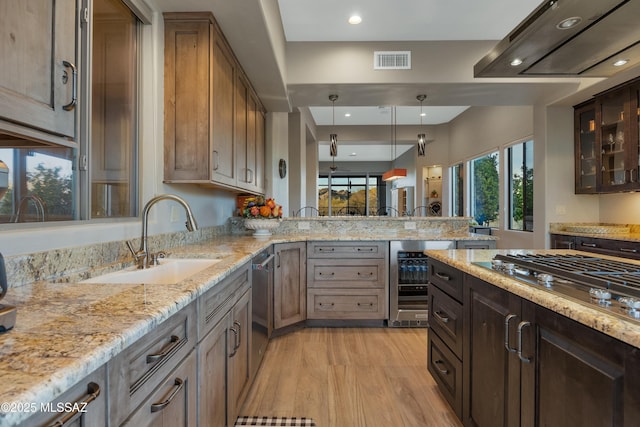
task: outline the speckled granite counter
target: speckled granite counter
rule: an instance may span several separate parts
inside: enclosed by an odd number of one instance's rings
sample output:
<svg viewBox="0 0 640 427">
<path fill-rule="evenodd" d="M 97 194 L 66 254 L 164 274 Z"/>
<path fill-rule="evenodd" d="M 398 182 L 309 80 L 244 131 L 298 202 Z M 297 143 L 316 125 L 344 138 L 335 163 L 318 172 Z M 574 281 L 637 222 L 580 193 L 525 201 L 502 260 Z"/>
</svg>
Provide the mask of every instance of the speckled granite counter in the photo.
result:
<svg viewBox="0 0 640 427">
<path fill-rule="evenodd" d="M 121 241 L 103 245 L 98 248 L 54 251 L 9 260 L 8 277 L 19 276 L 16 280 L 27 282 L 29 278 L 53 277 L 11 288 L 4 302 L 18 307 L 18 316 L 15 329 L 0 335 L 0 402 L 24 402 L 40 404 L 50 401 L 153 329 L 157 325 L 193 301 L 272 243 L 319 240 L 401 240 L 405 239 L 434 240 L 485 240 L 491 236 L 458 233 L 426 236 L 413 230 L 395 232 L 392 236 L 385 232 L 375 232 L 347 234 L 323 233 L 287 234 L 261 240 L 248 236 L 216 236 L 199 243 L 190 243 L 181 236 L 168 252 L 170 257 L 184 257 L 219 258 L 221 261 L 177 285 L 99 284 L 79 284 L 78 280 L 123 267 L 122 261 L 114 262 L 107 266 L 99 266 L 99 260 L 108 256 L 130 258 Z M 10 426 L 26 419 L 30 414 L 0 412 L 0 426 Z M 85 268 L 75 268 L 84 262 Z M 71 273 L 62 275 L 66 268 Z M 91 266 L 101 267 L 94 270 Z"/>
<path fill-rule="evenodd" d="M 584 223 L 551 223 L 549 227 L 549 234 L 555 234 L 604 239 L 634 242 L 640 242 L 640 225 L 634 224 L 606 224 Z M 628 232 L 608 232 L 607 229 L 609 226 L 613 230 L 619 227 L 628 229 Z M 579 226 L 583 228 L 587 231 L 582 232 L 572 231 L 572 227 L 575 227 Z M 598 232 L 588 232 L 591 227 L 594 231 L 598 229 Z"/>
<path fill-rule="evenodd" d="M 578 253 L 577 251 L 559 250 L 477 250 L 471 251 L 457 250 L 431 250 L 427 252 L 430 257 L 434 258 L 530 301 L 549 309 L 636 347 L 640 348 L 640 322 L 625 319 L 622 315 L 614 314 L 563 295 L 558 294 L 543 287 L 534 287 L 517 281 L 508 277 L 479 266 L 473 265 L 472 262 L 483 262 L 490 261 L 496 254 L 519 253 L 551 253 L 555 254 L 568 253 Z M 640 264 L 640 262 L 625 259 L 625 262 Z M 616 259 L 604 255 L 598 257 Z"/>
</svg>

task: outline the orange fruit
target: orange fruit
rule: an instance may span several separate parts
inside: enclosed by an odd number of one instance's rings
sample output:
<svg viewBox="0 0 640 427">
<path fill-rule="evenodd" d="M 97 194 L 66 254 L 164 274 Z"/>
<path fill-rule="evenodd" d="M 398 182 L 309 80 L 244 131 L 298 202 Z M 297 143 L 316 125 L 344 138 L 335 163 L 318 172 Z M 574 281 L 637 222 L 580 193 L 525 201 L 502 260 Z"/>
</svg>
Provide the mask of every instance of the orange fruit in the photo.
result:
<svg viewBox="0 0 640 427">
<path fill-rule="evenodd" d="M 261 206 L 260 209 L 260 215 L 264 217 L 269 217 L 271 213 L 271 208 L 270 208 L 267 206 Z"/>
</svg>

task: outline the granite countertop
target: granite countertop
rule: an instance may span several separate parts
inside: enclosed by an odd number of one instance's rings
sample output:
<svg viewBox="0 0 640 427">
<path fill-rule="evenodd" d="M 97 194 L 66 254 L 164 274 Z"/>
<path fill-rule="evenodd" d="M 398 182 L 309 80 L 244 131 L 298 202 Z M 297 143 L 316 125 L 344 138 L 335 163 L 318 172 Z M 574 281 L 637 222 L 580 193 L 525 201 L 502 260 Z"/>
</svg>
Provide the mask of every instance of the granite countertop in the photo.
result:
<svg viewBox="0 0 640 427">
<path fill-rule="evenodd" d="M 572 254 L 581 252 L 569 250 L 430 250 L 426 253 L 433 258 L 443 262 L 530 301 L 636 347 L 640 348 L 640 323 L 625 317 L 621 314 L 617 314 L 557 293 L 542 287 L 536 287 L 522 283 L 494 271 L 472 264 L 472 262 L 488 262 L 497 254 L 529 253 L 542 254 Z M 625 262 L 640 264 L 640 262 L 626 259 Z M 598 255 L 598 257 L 616 259 L 605 255 Z"/>
<path fill-rule="evenodd" d="M 68 277 L 55 281 L 42 281 L 11 288 L 3 302 L 17 307 L 17 320 L 14 329 L 0 335 L 0 402 L 46 403 L 56 398 L 66 390 L 152 330 L 159 324 L 199 297 L 262 250 L 274 243 L 321 240 L 486 240 L 492 236 L 470 234 L 434 235 L 408 230 L 390 234 L 383 231 L 353 235 L 318 233 L 278 235 L 263 240 L 247 236 L 220 236 L 203 243 L 191 244 L 169 250 L 169 257 L 219 258 L 219 262 L 176 285 L 106 284 L 81 284 Z M 0 409 L 0 425 L 14 425 L 29 417 L 29 413 L 7 413 Z"/>
</svg>

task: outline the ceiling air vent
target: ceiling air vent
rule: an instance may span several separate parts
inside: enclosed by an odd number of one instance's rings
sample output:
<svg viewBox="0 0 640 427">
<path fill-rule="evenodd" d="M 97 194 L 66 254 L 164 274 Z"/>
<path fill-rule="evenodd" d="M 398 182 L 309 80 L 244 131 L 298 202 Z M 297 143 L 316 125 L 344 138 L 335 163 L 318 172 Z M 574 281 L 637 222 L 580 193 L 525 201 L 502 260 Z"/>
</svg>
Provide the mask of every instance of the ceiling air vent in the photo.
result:
<svg viewBox="0 0 640 427">
<path fill-rule="evenodd" d="M 411 69 L 411 51 L 374 51 L 374 70 L 394 70 Z"/>
</svg>

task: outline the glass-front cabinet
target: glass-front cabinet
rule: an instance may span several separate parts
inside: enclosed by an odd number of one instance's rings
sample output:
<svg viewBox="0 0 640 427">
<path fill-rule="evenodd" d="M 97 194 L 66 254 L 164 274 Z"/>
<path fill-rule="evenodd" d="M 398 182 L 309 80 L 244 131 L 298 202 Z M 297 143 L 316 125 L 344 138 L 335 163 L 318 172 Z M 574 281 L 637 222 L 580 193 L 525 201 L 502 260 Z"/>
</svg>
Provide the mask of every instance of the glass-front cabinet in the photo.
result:
<svg viewBox="0 0 640 427">
<path fill-rule="evenodd" d="M 597 182 L 598 170 L 596 152 L 597 154 L 595 124 L 595 102 L 576 107 L 574 120 L 576 140 L 576 162 L 575 193 L 595 193 L 597 190 Z"/>
<path fill-rule="evenodd" d="M 594 100 L 576 106 L 574 111 L 575 151 L 575 194 L 588 193 L 607 193 L 640 190 L 640 78 L 633 81 L 597 95 Z"/>
</svg>

